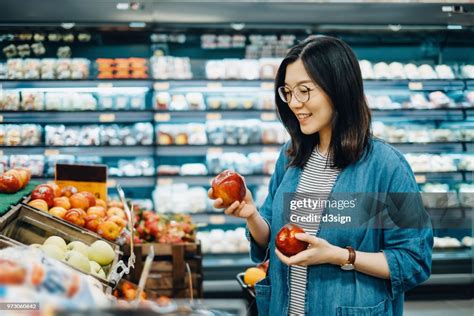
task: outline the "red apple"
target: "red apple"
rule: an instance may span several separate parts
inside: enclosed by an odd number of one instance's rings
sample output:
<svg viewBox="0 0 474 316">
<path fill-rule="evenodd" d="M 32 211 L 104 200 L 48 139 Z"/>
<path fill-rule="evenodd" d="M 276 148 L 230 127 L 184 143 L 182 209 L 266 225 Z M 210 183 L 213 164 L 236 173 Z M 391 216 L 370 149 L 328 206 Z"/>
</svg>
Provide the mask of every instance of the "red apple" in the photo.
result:
<svg viewBox="0 0 474 316">
<path fill-rule="evenodd" d="M 88 209 L 89 207 L 89 199 L 83 195 L 79 193 L 75 193 L 77 194 L 74 194 L 69 198 L 72 208 L 80 208 L 84 210 Z"/>
<path fill-rule="evenodd" d="M 294 224 L 286 224 L 278 233 L 276 237 L 275 243 L 277 248 L 280 252 L 286 256 L 292 256 L 308 248 L 308 243 L 300 240 L 296 239 L 295 234 L 300 233 L 306 233 L 303 229 L 298 226 Z"/>
<path fill-rule="evenodd" d="M 16 176 L 12 174 L 3 174 L 1 175 L 0 176 L 0 192 L 5 193 L 14 193 L 20 190 L 21 188 L 21 184 L 17 176 Z"/>
<path fill-rule="evenodd" d="M 87 215 L 85 218 L 86 224 L 85 222 L 85 227 L 90 230 L 96 232 L 98 231 L 98 228 L 100 224 L 104 221 L 103 218 L 97 215 Z"/>
<path fill-rule="evenodd" d="M 106 217 L 106 211 L 103 207 L 99 206 L 92 206 L 94 207 L 89 207 L 87 210 L 87 215 L 97 215 L 97 216 L 102 218 Z"/>
<path fill-rule="evenodd" d="M 41 199 L 35 199 L 37 200 L 33 200 L 29 202 L 28 201 L 28 205 L 32 207 L 43 211 L 48 212 L 49 206 L 48 208 L 47 202 Z"/>
<path fill-rule="evenodd" d="M 53 190 L 55 198 L 60 197 L 62 195 L 62 191 L 60 187 L 54 182 L 48 182 L 46 185 L 50 186 Z"/>
<path fill-rule="evenodd" d="M 111 221 L 115 223 L 121 227 L 123 228 L 126 227 L 127 223 L 127 221 L 121 217 L 116 215 L 112 215 L 114 216 L 111 216 L 106 219 L 107 221 Z"/>
<path fill-rule="evenodd" d="M 62 189 L 62 196 L 68 197 L 68 198 L 77 193 L 79 191 L 73 186 L 67 186 Z"/>
<path fill-rule="evenodd" d="M 115 223 L 111 221 L 105 221 L 101 223 L 100 223 L 98 227 L 97 233 L 103 237 L 108 240 L 113 241 L 117 239 L 122 229 L 120 226 Z"/>
<path fill-rule="evenodd" d="M 221 198 L 225 207 L 229 206 L 236 201 L 241 201 L 245 198 L 246 192 L 246 187 L 244 179 L 241 175 L 233 171 L 225 170 L 215 177 L 212 182 L 212 189 L 214 198 Z"/>
<path fill-rule="evenodd" d="M 14 169 L 10 169 L 4 174 L 7 175 L 12 175 L 18 180 L 20 189 L 26 186 L 27 182 L 24 174 L 18 170 Z"/>
<path fill-rule="evenodd" d="M 32 191 L 31 196 L 31 200 L 41 199 L 45 201 L 48 205 L 49 209 L 50 208 L 54 206 L 54 192 L 52 188 L 49 186 L 44 184 L 38 186 Z"/>
<path fill-rule="evenodd" d="M 105 210 L 107 207 L 107 205 L 105 201 L 101 199 L 96 199 L 96 206 L 100 206 L 104 208 Z"/>
<path fill-rule="evenodd" d="M 85 224 L 85 212 L 81 209 L 74 208 L 67 211 L 63 218 L 64 219 L 69 222 L 70 222 L 79 226 L 84 226 Z"/>
<path fill-rule="evenodd" d="M 96 204 L 96 199 L 94 195 L 91 192 L 83 191 L 78 194 L 80 194 L 86 197 L 89 201 L 89 207 L 95 206 Z"/>
<path fill-rule="evenodd" d="M 71 205 L 68 198 L 64 196 L 62 197 L 58 197 L 54 198 L 54 207 L 61 207 L 67 210 L 71 208 Z"/>
<path fill-rule="evenodd" d="M 67 210 L 65 208 L 61 207 L 53 207 L 47 212 L 52 215 L 61 218 L 63 218 L 67 212 Z"/>
<path fill-rule="evenodd" d="M 124 219 L 126 219 L 126 215 L 124 210 L 118 207 L 110 207 L 107 211 L 107 216 L 111 217 L 112 216 L 118 216 Z"/>
</svg>

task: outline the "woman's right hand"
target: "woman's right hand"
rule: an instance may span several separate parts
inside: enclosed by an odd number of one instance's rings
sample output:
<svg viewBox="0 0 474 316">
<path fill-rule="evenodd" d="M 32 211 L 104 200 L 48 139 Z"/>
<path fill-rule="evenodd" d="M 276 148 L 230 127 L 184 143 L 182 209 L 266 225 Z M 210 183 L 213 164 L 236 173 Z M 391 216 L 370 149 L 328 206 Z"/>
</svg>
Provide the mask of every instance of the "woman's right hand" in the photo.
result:
<svg viewBox="0 0 474 316">
<path fill-rule="evenodd" d="M 258 213 L 257 209 L 253 200 L 251 192 L 246 188 L 246 195 L 242 202 L 236 201 L 231 205 L 224 210 L 225 214 L 241 218 L 248 219 Z M 213 204 L 215 208 L 226 208 L 222 205 L 223 201 L 220 197 L 216 199 L 213 195 L 213 191 L 211 187 L 208 191 L 208 197 L 213 200 L 215 200 Z"/>
</svg>

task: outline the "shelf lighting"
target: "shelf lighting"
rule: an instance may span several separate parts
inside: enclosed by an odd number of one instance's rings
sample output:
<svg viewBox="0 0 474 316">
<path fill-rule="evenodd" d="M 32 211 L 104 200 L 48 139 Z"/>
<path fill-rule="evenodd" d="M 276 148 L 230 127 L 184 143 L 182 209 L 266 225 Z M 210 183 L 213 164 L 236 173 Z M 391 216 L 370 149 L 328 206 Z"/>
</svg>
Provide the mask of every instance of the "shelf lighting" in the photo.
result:
<svg viewBox="0 0 474 316">
<path fill-rule="evenodd" d="M 119 10 L 128 10 L 130 7 L 129 3 L 117 3 L 116 7 L 118 11 Z"/>
<path fill-rule="evenodd" d="M 10 89 L 13 90 L 22 91 L 29 90 L 27 91 L 50 92 L 87 92 L 108 93 L 113 92 L 118 93 L 133 94 L 146 93 L 150 89 L 147 87 L 65 87 L 55 88 L 51 87 L 45 88 L 38 88 L 22 88 Z"/>
<path fill-rule="evenodd" d="M 461 25 L 447 25 L 447 29 L 450 30 L 462 30 L 463 28 L 463 26 Z"/>
<path fill-rule="evenodd" d="M 134 28 L 144 28 L 146 27 L 146 23 L 142 22 L 131 22 L 129 25 L 129 27 Z"/>
</svg>

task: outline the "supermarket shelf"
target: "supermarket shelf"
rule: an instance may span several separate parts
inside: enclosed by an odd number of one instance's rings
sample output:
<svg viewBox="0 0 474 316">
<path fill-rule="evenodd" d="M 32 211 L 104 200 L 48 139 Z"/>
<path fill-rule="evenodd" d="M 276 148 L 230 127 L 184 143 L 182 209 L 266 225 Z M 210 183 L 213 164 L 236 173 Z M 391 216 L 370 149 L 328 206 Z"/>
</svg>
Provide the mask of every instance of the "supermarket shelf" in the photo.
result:
<svg viewBox="0 0 474 316">
<path fill-rule="evenodd" d="M 250 144 L 248 145 L 158 145 L 156 149 L 156 154 L 159 156 L 205 156 L 209 153 L 237 152 L 244 153 L 256 152 L 267 151 L 278 151 L 284 144 Z"/>
<path fill-rule="evenodd" d="M 474 90 L 474 79 L 467 79 L 466 81 L 466 85 L 468 90 Z"/>
<path fill-rule="evenodd" d="M 369 90 L 376 89 L 387 89 L 396 88 L 409 90 L 414 91 L 425 91 L 442 90 L 446 91 L 453 90 L 462 90 L 466 87 L 464 79 L 424 79 L 420 80 L 398 79 L 374 80 L 370 79 L 366 79 L 364 82 L 364 87 Z"/>
<path fill-rule="evenodd" d="M 469 142 L 459 141 L 453 141 L 451 142 L 448 141 L 444 142 L 428 142 L 424 143 L 420 142 L 395 142 L 389 143 L 404 153 L 442 153 L 463 152 Z"/>
<path fill-rule="evenodd" d="M 107 186 L 110 188 L 112 188 L 119 184 L 123 187 L 130 188 L 153 187 L 156 185 L 156 178 L 153 176 L 148 176 L 126 177 L 121 177 L 109 176 Z M 53 180 L 53 177 L 33 177 L 34 180 L 41 183 Z"/>
<path fill-rule="evenodd" d="M 415 172 L 415 177 L 417 181 L 417 183 L 434 182 L 440 181 L 441 182 L 451 182 L 455 181 L 458 182 L 465 181 L 464 179 L 467 175 L 467 173 L 463 171 L 454 171 L 450 172 Z"/>
<path fill-rule="evenodd" d="M 182 175 L 172 176 L 158 175 L 158 185 L 163 184 L 181 183 L 185 183 L 191 186 L 210 186 L 213 176 L 190 176 Z M 254 186 L 257 185 L 264 185 L 268 184 L 270 176 L 268 175 L 245 175 L 246 184 Z"/>
<path fill-rule="evenodd" d="M 94 155 L 104 157 L 126 157 L 149 156 L 154 156 L 154 146 L 76 146 L 70 147 L 60 146 L 56 147 L 52 146 L 22 146 L 10 147 L 2 146 L 0 149 L 0 153 L 4 155 L 44 155 L 46 156 L 63 154 L 76 155 Z"/>
<path fill-rule="evenodd" d="M 189 111 L 157 111 L 154 117 L 155 121 L 159 123 L 166 123 L 172 121 L 173 123 L 188 122 L 190 121 L 195 122 L 204 122 L 214 120 L 221 120 L 236 119 L 240 120 L 247 119 L 255 119 L 273 122 L 277 121 L 277 117 L 274 110 L 219 110 L 200 110 L 202 111 L 194 110 Z"/>
<path fill-rule="evenodd" d="M 91 79 L 93 80 L 0 80 L 0 86 L 4 89 L 26 89 L 31 88 L 35 89 L 64 88 L 111 88 L 115 87 L 122 88 L 128 87 L 135 88 L 137 87 L 150 89 L 152 85 L 152 81 L 148 80 L 121 79 L 109 80 L 97 80 Z"/>
<path fill-rule="evenodd" d="M 153 111 L 35 111 L 24 111 L 22 112 L 0 112 L 0 120 L 4 123 L 32 123 L 49 124 L 54 123 L 58 124 L 67 123 L 77 124 L 86 123 L 90 124 L 119 123 L 126 123 L 149 122 L 153 121 Z"/>
<path fill-rule="evenodd" d="M 456 107 L 458 108 L 450 108 L 428 109 L 411 109 L 389 110 L 381 110 L 373 109 L 371 110 L 374 118 L 383 118 L 383 120 L 387 122 L 392 121 L 396 122 L 400 119 L 404 119 L 422 121 L 457 121 L 464 120 L 466 116 L 465 112 L 469 109 L 463 108 Z"/>
<path fill-rule="evenodd" d="M 198 224 L 202 224 L 199 226 L 202 227 L 226 225 L 245 226 L 246 223 L 244 219 L 231 216 L 225 215 L 221 212 L 214 212 L 214 214 L 191 214 L 193 221 Z"/>
</svg>

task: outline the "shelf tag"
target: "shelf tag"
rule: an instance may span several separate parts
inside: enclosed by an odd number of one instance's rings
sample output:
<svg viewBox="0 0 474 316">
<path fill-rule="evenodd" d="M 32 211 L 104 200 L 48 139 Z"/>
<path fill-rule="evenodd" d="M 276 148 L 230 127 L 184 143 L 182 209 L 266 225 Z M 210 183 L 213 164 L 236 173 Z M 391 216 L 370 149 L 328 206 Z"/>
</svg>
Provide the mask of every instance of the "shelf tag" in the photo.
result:
<svg viewBox="0 0 474 316">
<path fill-rule="evenodd" d="M 209 216 L 209 223 L 216 225 L 221 225 L 226 223 L 226 219 L 224 215 L 213 215 Z"/>
<path fill-rule="evenodd" d="M 261 120 L 264 121 L 275 121 L 277 118 L 275 114 L 276 113 L 262 113 L 261 116 Z"/>
<path fill-rule="evenodd" d="M 210 154 L 221 154 L 223 153 L 223 149 L 219 147 L 212 147 L 207 149 L 207 152 L 208 156 Z"/>
<path fill-rule="evenodd" d="M 410 90 L 422 90 L 423 88 L 423 83 L 421 82 L 409 82 L 408 86 Z"/>
<path fill-rule="evenodd" d="M 154 84 L 154 90 L 169 90 L 170 86 L 171 85 L 167 82 L 157 82 L 155 83 Z"/>
<path fill-rule="evenodd" d="M 4 121 L 4 119 L 3 115 L 0 115 L 0 123 Z"/>
<path fill-rule="evenodd" d="M 206 119 L 209 120 L 221 120 L 222 118 L 222 114 L 218 113 L 209 113 L 206 115 Z"/>
<path fill-rule="evenodd" d="M 157 180 L 157 185 L 160 186 L 172 185 L 173 183 L 173 179 L 171 178 L 161 178 Z"/>
<path fill-rule="evenodd" d="M 272 82 L 262 82 L 261 84 L 261 88 L 265 90 L 273 90 L 274 88 L 274 83 Z"/>
<path fill-rule="evenodd" d="M 426 175 L 415 175 L 416 182 L 419 183 L 426 183 Z"/>
<path fill-rule="evenodd" d="M 105 114 L 100 114 L 99 119 L 99 120 L 101 123 L 114 122 L 116 118 L 114 113 L 103 113 Z"/>
<path fill-rule="evenodd" d="M 98 86 L 98 88 L 111 88 L 113 87 L 113 83 L 99 83 Z"/>
<path fill-rule="evenodd" d="M 159 113 L 155 114 L 155 118 L 154 116 L 155 121 L 160 122 L 165 122 L 170 121 L 170 114 L 168 113 Z"/>
<path fill-rule="evenodd" d="M 56 149 L 47 149 L 44 151 L 44 155 L 47 156 L 60 155 L 60 151 Z"/>
<path fill-rule="evenodd" d="M 222 88 L 222 83 L 220 82 L 210 82 L 207 84 L 207 88 L 213 89 L 217 89 Z"/>
<path fill-rule="evenodd" d="M 112 188 L 116 186 L 117 185 L 117 181 L 114 179 L 108 179 L 107 182 L 107 186 L 108 188 Z"/>
</svg>

